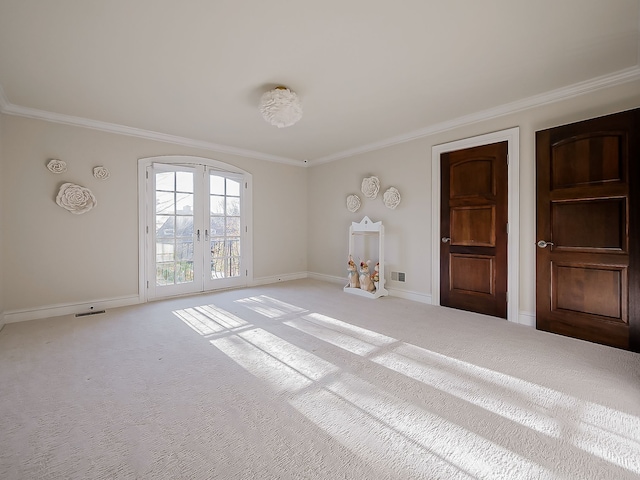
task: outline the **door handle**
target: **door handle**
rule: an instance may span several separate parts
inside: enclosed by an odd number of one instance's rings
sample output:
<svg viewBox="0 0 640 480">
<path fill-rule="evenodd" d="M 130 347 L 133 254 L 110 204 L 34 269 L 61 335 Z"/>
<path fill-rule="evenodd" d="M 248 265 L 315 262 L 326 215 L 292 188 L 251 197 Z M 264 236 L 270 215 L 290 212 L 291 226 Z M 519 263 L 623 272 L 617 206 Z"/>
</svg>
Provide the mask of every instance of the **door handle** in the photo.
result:
<svg viewBox="0 0 640 480">
<path fill-rule="evenodd" d="M 450 242 L 451 238 L 449 237 L 442 237 L 442 240 L 441 238 L 442 243 L 446 243 Z"/>
<path fill-rule="evenodd" d="M 200 239 L 200 231 L 198 228 L 197 232 L 196 237 L 197 235 L 197 240 L 199 243 Z"/>
<path fill-rule="evenodd" d="M 540 248 L 545 248 L 548 246 L 554 246 L 554 243 L 552 242 L 547 242 L 543 240 L 541 240 L 537 242 L 537 246 Z"/>
</svg>

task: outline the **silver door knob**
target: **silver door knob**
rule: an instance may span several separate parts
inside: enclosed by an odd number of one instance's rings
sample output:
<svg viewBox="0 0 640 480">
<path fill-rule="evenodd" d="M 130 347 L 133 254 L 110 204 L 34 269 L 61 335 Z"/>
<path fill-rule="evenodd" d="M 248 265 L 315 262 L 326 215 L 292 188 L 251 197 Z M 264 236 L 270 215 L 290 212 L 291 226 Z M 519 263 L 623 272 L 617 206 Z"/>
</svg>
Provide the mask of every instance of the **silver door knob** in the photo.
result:
<svg viewBox="0 0 640 480">
<path fill-rule="evenodd" d="M 552 242 L 547 242 L 543 240 L 541 240 L 537 242 L 537 246 L 540 248 L 545 248 L 548 246 L 552 246 L 555 244 Z"/>
<path fill-rule="evenodd" d="M 449 237 L 442 237 L 442 239 L 441 239 L 443 243 L 447 243 L 450 242 L 451 238 Z"/>
</svg>

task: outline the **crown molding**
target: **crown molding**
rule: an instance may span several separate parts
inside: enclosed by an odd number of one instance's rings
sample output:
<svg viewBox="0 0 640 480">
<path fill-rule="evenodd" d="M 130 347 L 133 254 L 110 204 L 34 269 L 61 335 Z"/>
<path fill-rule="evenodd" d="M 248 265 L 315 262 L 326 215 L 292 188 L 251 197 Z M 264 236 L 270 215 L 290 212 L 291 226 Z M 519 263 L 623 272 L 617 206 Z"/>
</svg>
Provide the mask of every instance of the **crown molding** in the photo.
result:
<svg viewBox="0 0 640 480">
<path fill-rule="evenodd" d="M 537 95 L 443 122 L 424 128 L 386 139 L 312 160 L 307 161 L 308 166 L 313 166 L 331 162 L 425 137 L 469 125 L 497 118 L 503 116 L 568 99 L 602 89 L 619 85 L 633 81 L 640 80 L 640 64 L 626 69 Z"/>
<path fill-rule="evenodd" d="M 640 64 L 632 67 L 565 87 L 443 122 L 424 128 L 311 160 L 298 160 L 255 151 L 131 127 L 15 105 L 9 102 L 0 84 L 0 113 L 30 118 L 140 138 L 238 156 L 302 167 L 309 167 L 331 162 L 455 129 L 464 126 L 486 121 L 510 114 L 572 98 L 602 89 L 640 80 Z"/>
<path fill-rule="evenodd" d="M 239 148 L 167 134 L 79 117 L 55 113 L 37 109 L 15 105 L 9 102 L 0 85 L 0 113 L 18 116 L 96 130 L 123 135 L 189 147 L 261 160 L 303 167 L 308 166 L 302 161 L 251 150 Z"/>
</svg>

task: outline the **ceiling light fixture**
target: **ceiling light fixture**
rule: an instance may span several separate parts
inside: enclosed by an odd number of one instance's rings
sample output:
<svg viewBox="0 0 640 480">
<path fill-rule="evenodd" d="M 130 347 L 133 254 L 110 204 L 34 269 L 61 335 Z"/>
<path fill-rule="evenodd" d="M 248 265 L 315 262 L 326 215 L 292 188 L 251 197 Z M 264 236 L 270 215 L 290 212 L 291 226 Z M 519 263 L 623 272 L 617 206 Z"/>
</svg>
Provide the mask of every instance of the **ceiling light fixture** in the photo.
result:
<svg viewBox="0 0 640 480">
<path fill-rule="evenodd" d="M 260 101 L 260 111 L 267 122 L 279 128 L 288 127 L 298 122 L 302 116 L 302 106 L 297 94 L 286 87 L 279 86 L 263 94 Z"/>
</svg>

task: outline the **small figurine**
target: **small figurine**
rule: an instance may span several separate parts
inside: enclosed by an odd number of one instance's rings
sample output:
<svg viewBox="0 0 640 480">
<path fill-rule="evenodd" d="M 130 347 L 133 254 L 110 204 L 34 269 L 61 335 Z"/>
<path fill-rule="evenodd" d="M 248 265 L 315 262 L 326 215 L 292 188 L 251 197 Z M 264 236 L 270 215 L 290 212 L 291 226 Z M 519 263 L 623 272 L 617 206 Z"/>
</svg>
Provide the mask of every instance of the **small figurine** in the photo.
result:
<svg viewBox="0 0 640 480">
<path fill-rule="evenodd" d="M 361 261 L 360 266 L 360 288 L 365 291 L 372 292 L 376 289 L 371 279 L 369 271 L 368 262 Z"/>
<path fill-rule="evenodd" d="M 371 279 L 374 283 L 374 285 L 376 289 L 378 288 L 379 276 L 379 262 L 375 264 L 374 271 L 371 275 Z"/>
<path fill-rule="evenodd" d="M 358 288 L 360 287 L 358 274 L 356 265 L 350 254 L 348 261 L 348 269 L 347 267 L 348 273 L 349 287 L 354 288 Z"/>
</svg>

